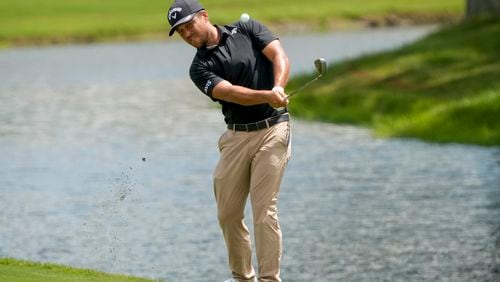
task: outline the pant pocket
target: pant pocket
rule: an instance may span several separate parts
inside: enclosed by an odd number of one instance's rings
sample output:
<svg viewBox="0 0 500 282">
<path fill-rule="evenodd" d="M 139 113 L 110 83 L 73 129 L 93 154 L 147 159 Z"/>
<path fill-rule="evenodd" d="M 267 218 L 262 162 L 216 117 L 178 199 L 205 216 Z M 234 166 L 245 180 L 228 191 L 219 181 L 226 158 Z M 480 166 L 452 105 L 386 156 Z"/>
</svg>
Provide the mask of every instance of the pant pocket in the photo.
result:
<svg viewBox="0 0 500 282">
<path fill-rule="evenodd" d="M 228 131 L 226 130 L 219 138 L 218 143 L 218 147 L 219 151 L 222 151 L 224 143 L 225 136 L 226 136 Z"/>
<path fill-rule="evenodd" d="M 291 132 L 290 123 L 288 122 L 284 122 L 277 125 L 279 126 L 278 134 L 280 134 L 280 141 L 281 139 L 283 143 L 287 148 L 290 144 L 291 138 Z"/>
</svg>

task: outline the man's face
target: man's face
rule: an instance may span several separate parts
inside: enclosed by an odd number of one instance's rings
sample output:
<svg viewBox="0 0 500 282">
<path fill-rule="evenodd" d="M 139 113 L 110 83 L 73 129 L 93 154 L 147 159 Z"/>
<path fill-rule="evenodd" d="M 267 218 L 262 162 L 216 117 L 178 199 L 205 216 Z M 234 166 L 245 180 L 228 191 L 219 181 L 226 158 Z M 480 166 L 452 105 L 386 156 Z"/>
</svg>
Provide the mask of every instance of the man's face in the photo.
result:
<svg viewBox="0 0 500 282">
<path fill-rule="evenodd" d="M 196 48 L 200 48 L 206 46 L 208 38 L 208 32 L 206 26 L 207 20 L 204 12 L 198 12 L 191 21 L 180 25 L 175 29 L 183 39 L 189 44 Z"/>
</svg>

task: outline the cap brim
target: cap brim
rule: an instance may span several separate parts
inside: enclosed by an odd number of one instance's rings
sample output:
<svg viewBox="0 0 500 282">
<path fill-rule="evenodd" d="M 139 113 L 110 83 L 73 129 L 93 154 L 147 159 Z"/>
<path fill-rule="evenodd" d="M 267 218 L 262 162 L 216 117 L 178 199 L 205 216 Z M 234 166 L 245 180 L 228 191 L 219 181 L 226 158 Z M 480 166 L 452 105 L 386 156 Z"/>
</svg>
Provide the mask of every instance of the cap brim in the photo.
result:
<svg viewBox="0 0 500 282">
<path fill-rule="evenodd" d="M 188 22 L 192 20 L 197 12 L 195 12 L 183 18 L 178 21 L 172 26 L 170 31 L 169 32 L 169 36 L 172 36 L 176 29 L 176 27 L 180 25 Z"/>
</svg>

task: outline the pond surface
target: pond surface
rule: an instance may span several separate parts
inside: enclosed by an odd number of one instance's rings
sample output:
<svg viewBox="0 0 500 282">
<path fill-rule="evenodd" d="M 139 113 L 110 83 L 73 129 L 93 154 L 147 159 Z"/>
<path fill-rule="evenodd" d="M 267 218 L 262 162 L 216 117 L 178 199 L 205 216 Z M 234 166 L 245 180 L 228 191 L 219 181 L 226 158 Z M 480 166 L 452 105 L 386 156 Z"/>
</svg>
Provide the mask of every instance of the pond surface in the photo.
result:
<svg viewBox="0 0 500 282">
<path fill-rule="evenodd" d="M 187 78 L 187 72 L 194 50 L 180 42 L 150 42 L 142 43 L 9 49 L 0 52 L 0 256 L 52 262 L 172 281 L 224 281 L 229 275 L 224 244 L 217 222 L 211 175 L 218 158 L 217 139 L 225 128 L 220 110 L 197 90 Z M 500 149 L 453 144 L 439 145 L 408 139 L 376 140 L 367 129 L 293 120 L 293 155 L 283 182 L 279 205 L 284 238 L 283 281 L 499 281 L 500 266 Z M 322 34 L 281 38 L 292 62 L 292 73 L 311 71 L 316 56 L 332 61 L 394 47 L 426 35 L 433 27 Z M 251 214 L 247 208 L 247 223 L 251 228 Z"/>
</svg>

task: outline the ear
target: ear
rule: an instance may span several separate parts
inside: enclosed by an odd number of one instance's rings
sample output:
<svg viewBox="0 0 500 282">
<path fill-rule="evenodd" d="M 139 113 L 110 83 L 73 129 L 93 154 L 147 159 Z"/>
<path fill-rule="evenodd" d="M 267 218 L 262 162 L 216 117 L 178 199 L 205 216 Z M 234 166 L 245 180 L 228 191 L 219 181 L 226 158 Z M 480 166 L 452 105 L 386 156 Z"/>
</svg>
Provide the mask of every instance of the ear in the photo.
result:
<svg viewBox="0 0 500 282">
<path fill-rule="evenodd" d="M 209 18 L 208 13 L 206 10 L 203 10 L 199 12 L 200 17 L 205 21 L 208 22 Z"/>
</svg>

